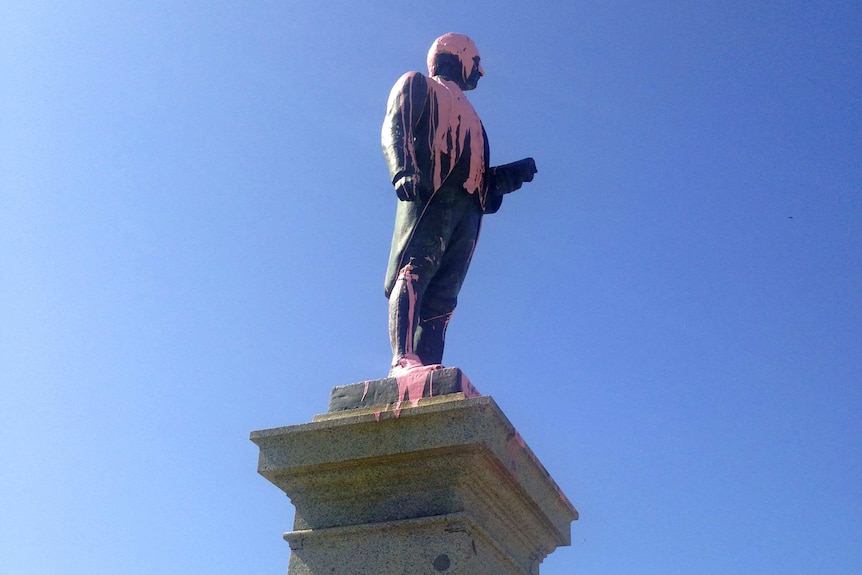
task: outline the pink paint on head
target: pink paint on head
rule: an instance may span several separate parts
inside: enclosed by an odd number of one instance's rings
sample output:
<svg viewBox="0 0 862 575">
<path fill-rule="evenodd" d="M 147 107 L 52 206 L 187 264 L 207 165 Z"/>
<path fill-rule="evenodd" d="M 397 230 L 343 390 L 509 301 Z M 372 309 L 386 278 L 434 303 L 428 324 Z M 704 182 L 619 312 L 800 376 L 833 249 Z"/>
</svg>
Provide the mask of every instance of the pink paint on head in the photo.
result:
<svg viewBox="0 0 862 575">
<path fill-rule="evenodd" d="M 459 58 L 464 66 L 467 62 L 471 68 L 474 58 L 480 56 L 474 42 L 468 36 L 456 33 L 447 33 L 435 40 L 430 47 L 427 57 L 427 64 L 430 76 L 433 76 L 437 74 L 436 61 L 439 54 L 452 54 Z M 468 75 L 471 70 L 467 70 Z"/>
</svg>

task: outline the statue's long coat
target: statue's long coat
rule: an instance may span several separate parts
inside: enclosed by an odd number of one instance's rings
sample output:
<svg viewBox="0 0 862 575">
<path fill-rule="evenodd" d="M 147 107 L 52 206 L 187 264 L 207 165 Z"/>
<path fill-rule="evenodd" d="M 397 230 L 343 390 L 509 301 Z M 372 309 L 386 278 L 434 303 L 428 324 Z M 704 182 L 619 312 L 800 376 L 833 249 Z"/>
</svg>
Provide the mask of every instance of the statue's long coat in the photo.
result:
<svg viewBox="0 0 862 575">
<path fill-rule="evenodd" d="M 408 72 L 400 78 L 391 91 L 382 132 L 382 144 L 393 184 L 406 175 L 419 174 L 426 201 L 441 187 L 462 188 L 466 193 L 476 194 L 482 213 L 495 213 L 502 203 L 502 194 L 496 192 L 490 182 L 489 158 L 490 154 L 487 136 L 479 118 L 462 91 L 455 83 L 435 77 L 429 78 L 417 72 Z"/>
</svg>

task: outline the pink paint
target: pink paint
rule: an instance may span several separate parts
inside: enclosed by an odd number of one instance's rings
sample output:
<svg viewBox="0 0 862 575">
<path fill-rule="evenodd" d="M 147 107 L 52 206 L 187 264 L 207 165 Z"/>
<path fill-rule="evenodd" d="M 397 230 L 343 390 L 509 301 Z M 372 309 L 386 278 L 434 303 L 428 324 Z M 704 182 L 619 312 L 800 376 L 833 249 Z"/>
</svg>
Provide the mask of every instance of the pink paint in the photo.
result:
<svg viewBox="0 0 862 575">
<path fill-rule="evenodd" d="M 430 70 L 431 78 L 426 78 L 427 93 L 418 97 L 414 92 L 414 80 L 419 72 L 409 72 L 403 75 L 395 85 L 389 95 L 388 110 L 398 107 L 400 123 L 404 131 L 399 151 L 401 164 L 409 170 L 406 175 L 412 175 L 416 165 L 416 135 L 414 122 L 422 116 L 422 110 L 414 110 L 414 106 L 429 106 L 429 116 L 432 120 L 428 136 L 433 171 L 430 175 L 433 191 L 437 191 L 449 176 L 465 150 L 468 137 L 470 141 L 470 166 L 468 176 L 462 187 L 469 193 L 476 193 L 482 187 L 485 170 L 484 143 L 484 131 L 478 115 L 457 83 L 434 75 L 437 70 Z M 478 56 L 478 52 L 470 39 L 465 36 L 448 34 L 437 40 L 443 52 L 456 54 L 465 62 L 472 64 L 474 56 Z M 443 155 L 449 158 L 447 171 L 443 173 Z M 391 138 L 384 125 L 384 143 Z"/>
<path fill-rule="evenodd" d="M 390 370 L 389 377 L 397 377 L 402 376 L 424 367 L 420 358 L 414 354 L 405 354 L 397 359 L 395 363 Z"/>
<path fill-rule="evenodd" d="M 361 402 L 365 400 L 366 397 L 369 390 L 370 385 L 370 381 L 365 381 L 364 384 L 364 391 L 361 398 Z"/>
<path fill-rule="evenodd" d="M 479 190 L 482 186 L 485 168 L 484 147 L 484 133 L 480 119 L 458 84 L 452 81 L 444 80 L 437 75 L 436 65 L 439 54 L 453 54 L 462 64 L 461 76 L 465 84 L 472 71 L 475 60 L 479 58 L 479 53 L 473 41 L 466 34 L 448 33 L 434 40 L 427 56 L 427 64 L 431 80 L 428 85 L 434 96 L 431 100 L 432 109 L 431 118 L 438 118 L 437 124 L 432 127 L 432 140 L 430 144 L 435 166 L 434 183 L 435 190 L 440 187 L 456 164 L 465 148 L 466 139 L 470 135 L 470 169 L 468 177 L 464 184 L 464 189 L 471 194 Z M 451 159 L 448 173 L 443 175 L 440 160 L 443 153 Z M 480 63 L 479 68 L 480 75 L 485 75 Z"/>
<path fill-rule="evenodd" d="M 471 67 L 474 60 L 479 54 L 474 42 L 466 35 L 455 33 L 447 33 L 435 40 L 429 50 L 426 61 L 430 76 L 434 76 L 437 72 L 436 65 L 437 58 L 439 54 L 451 54 L 457 56 L 462 64 L 462 77 L 466 81 L 472 71 Z M 484 71 L 480 65 L 479 70 L 482 76 L 484 76 Z"/>
<path fill-rule="evenodd" d="M 432 128 L 430 147 L 432 151 L 434 169 L 433 180 L 434 190 L 438 189 L 449 175 L 464 151 L 467 138 L 470 134 L 470 169 L 468 177 L 464 184 L 464 189 L 471 194 L 479 190 L 482 184 L 485 169 L 483 128 L 478 115 L 459 86 L 454 82 L 436 76 L 429 79 L 428 85 L 435 97 L 431 99 L 432 108 L 430 116 L 438 118 L 438 122 Z M 442 158 L 444 154 L 450 157 L 449 170 L 444 174 L 442 168 Z"/>
<path fill-rule="evenodd" d="M 409 263 L 402 267 L 397 278 L 390 296 L 390 305 L 397 305 L 397 313 L 390 313 L 389 320 L 389 333 L 401 334 L 401 324 L 404 320 L 401 299 L 406 291 L 407 299 L 407 322 L 404 345 L 404 356 L 396 358 L 389 376 L 394 376 L 397 368 L 407 368 L 414 365 L 421 365 L 421 360 L 413 353 L 413 345 L 415 326 L 416 306 L 418 297 L 414 287 L 414 282 L 420 277 L 412 272 L 413 266 Z M 395 341 L 392 348 L 395 349 Z"/>
<path fill-rule="evenodd" d="M 406 399 L 410 402 L 411 407 L 416 407 L 423 396 L 425 384 L 429 383 L 429 388 L 433 390 L 433 372 L 444 367 L 439 364 L 423 365 L 417 356 L 406 357 L 399 359 L 398 365 L 392 368 L 391 376 L 395 378 L 398 389 L 398 397 L 394 407 L 395 416 L 400 417 L 402 405 Z"/>
<path fill-rule="evenodd" d="M 415 161 L 416 155 L 414 141 L 415 143 L 414 127 L 412 119 L 414 117 L 413 104 L 413 78 L 416 73 L 407 72 L 394 87 L 389 98 L 389 106 L 391 107 L 394 103 L 398 103 L 400 111 L 401 123 L 405 131 L 403 141 L 404 148 L 402 152 L 404 160 L 409 159 L 410 163 L 405 162 L 401 165 L 408 166 L 415 166 Z M 400 88 L 402 81 L 407 88 L 406 95 Z"/>
<path fill-rule="evenodd" d="M 422 393 L 424 389 L 428 374 L 427 372 L 417 371 L 396 378 L 398 389 L 398 400 L 395 405 L 394 412 L 396 417 L 400 417 L 402 402 L 406 399 L 410 401 L 411 407 L 417 407 L 419 401 L 422 397 Z"/>
<path fill-rule="evenodd" d="M 414 321 L 416 309 L 417 295 L 414 289 L 414 281 L 418 279 L 418 275 L 412 273 L 413 266 L 409 263 L 402 268 L 397 280 L 399 282 L 406 285 L 408 300 L 408 326 L 405 345 L 405 351 L 407 355 L 413 355 Z M 396 289 L 401 290 L 402 286 L 396 284 Z"/>
</svg>

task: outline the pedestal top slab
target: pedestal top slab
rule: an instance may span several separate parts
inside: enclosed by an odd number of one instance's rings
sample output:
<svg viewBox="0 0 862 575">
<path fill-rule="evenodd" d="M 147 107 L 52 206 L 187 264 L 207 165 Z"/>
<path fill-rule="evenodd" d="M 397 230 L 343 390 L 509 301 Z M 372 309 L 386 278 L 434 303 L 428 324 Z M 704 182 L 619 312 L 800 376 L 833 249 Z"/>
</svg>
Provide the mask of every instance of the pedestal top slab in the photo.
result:
<svg viewBox="0 0 862 575">
<path fill-rule="evenodd" d="M 397 411 L 404 405 L 417 406 L 419 401 L 424 398 L 437 397 L 461 392 L 466 397 L 476 397 L 480 395 L 473 387 L 470 381 L 459 368 L 453 367 L 415 372 L 397 377 L 390 377 L 333 387 L 330 398 L 328 413 L 388 406 Z"/>
<path fill-rule="evenodd" d="M 309 423 L 252 432 L 250 439 L 260 447 L 258 472 L 290 495 L 292 489 L 297 489 L 297 478 L 304 477 L 302 490 L 307 489 L 308 481 L 322 481 L 340 469 L 372 469 L 398 461 L 421 461 L 426 458 L 442 457 L 442 461 L 462 453 L 475 454 L 500 469 L 553 526 L 560 544 L 569 544 L 570 521 L 577 519 L 578 513 L 491 397 L 464 398 L 462 393 L 420 401 L 416 407 L 404 406 L 399 410 L 357 410 L 355 415 L 348 411 Z"/>
</svg>

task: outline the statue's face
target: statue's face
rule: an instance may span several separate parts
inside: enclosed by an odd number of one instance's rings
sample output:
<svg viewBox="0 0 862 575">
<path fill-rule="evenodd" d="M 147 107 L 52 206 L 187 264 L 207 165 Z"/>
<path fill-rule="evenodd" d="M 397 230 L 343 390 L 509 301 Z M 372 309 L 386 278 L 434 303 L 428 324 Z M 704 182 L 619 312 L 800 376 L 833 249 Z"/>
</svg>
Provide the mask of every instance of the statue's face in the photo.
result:
<svg viewBox="0 0 862 575">
<path fill-rule="evenodd" d="M 457 64 L 453 67 L 447 66 L 446 76 L 457 83 L 464 90 L 471 90 L 476 88 L 478 81 L 484 74 L 480 61 L 480 57 L 477 48 L 470 38 L 462 34 L 448 33 L 434 41 L 428 55 L 428 64 L 429 72 L 432 76 L 438 73 L 436 62 L 439 55 L 447 54 L 457 59 L 460 64 L 460 75 L 457 69 Z"/>
<path fill-rule="evenodd" d="M 476 88 L 479 80 L 484 74 L 481 64 L 480 57 L 477 52 L 470 63 L 466 62 L 462 60 L 464 79 L 463 85 L 461 87 L 465 90 L 471 90 Z M 468 64 L 471 65 L 468 72 Z"/>
<path fill-rule="evenodd" d="M 462 77 L 459 83 L 462 90 L 470 90 L 475 89 L 480 78 L 484 75 L 484 71 L 481 66 L 481 59 L 478 50 L 472 40 L 465 36 L 458 37 L 453 35 L 459 41 L 450 43 L 453 49 L 452 51 L 458 58 L 461 64 L 462 72 Z"/>
</svg>

